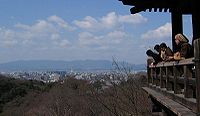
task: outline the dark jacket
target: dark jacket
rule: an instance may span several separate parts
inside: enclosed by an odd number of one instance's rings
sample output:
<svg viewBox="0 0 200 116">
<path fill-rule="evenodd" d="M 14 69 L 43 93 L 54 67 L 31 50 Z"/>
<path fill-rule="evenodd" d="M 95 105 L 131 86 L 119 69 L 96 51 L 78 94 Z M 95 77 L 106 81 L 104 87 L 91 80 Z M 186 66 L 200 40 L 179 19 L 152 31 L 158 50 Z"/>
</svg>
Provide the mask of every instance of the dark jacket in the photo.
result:
<svg viewBox="0 0 200 116">
<path fill-rule="evenodd" d="M 162 60 L 159 54 L 156 53 L 149 49 L 149 50 L 146 51 L 146 54 L 154 59 L 154 64 L 156 64 L 161 61 L 162 61 Z"/>
<path fill-rule="evenodd" d="M 181 57 L 189 58 L 194 57 L 194 53 L 193 48 L 190 44 L 186 42 L 182 42 L 181 44 L 180 42 L 180 46 L 179 49 L 181 50 L 179 50 Z"/>
<path fill-rule="evenodd" d="M 172 52 L 171 48 L 167 47 L 166 50 L 166 55 L 169 56 L 173 56 L 173 50 Z"/>
</svg>

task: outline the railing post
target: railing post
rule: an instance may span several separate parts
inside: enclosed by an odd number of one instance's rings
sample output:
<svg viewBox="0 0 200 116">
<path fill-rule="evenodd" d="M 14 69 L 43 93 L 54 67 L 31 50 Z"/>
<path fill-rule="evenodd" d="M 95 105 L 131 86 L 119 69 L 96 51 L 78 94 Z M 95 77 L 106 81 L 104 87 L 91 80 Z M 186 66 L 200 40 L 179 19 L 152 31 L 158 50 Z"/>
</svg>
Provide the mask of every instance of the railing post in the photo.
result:
<svg viewBox="0 0 200 116">
<path fill-rule="evenodd" d="M 166 87 L 164 81 L 163 83 L 164 80 L 164 76 L 163 78 L 164 72 L 163 71 L 163 67 L 160 67 L 160 88 L 165 88 Z"/>
<path fill-rule="evenodd" d="M 193 91 L 189 85 L 189 78 L 192 78 L 192 75 L 189 70 L 187 66 L 188 65 L 184 65 L 184 97 L 187 98 L 192 98 L 193 96 Z"/>
<path fill-rule="evenodd" d="M 177 88 L 177 70 L 175 66 L 173 66 L 173 71 L 174 75 L 173 73 L 174 78 L 173 83 L 174 89 L 174 93 L 177 94 L 178 93 Z"/>
<path fill-rule="evenodd" d="M 195 64 L 195 70 L 196 84 L 196 90 L 197 98 L 196 96 L 197 100 L 197 112 L 200 113 L 200 37 L 199 39 L 195 39 L 194 42 L 194 56 L 195 60 L 194 58 Z"/>
<path fill-rule="evenodd" d="M 176 66 L 173 66 L 174 80 L 174 93 L 176 94 L 180 94 L 181 93 L 181 89 L 178 83 L 179 73 L 179 72 Z"/>
<path fill-rule="evenodd" d="M 152 85 L 155 85 L 155 80 L 154 79 L 155 73 L 154 68 L 149 69 L 151 70 L 151 77 Z"/>
<path fill-rule="evenodd" d="M 159 71 L 160 68 L 159 67 L 155 67 L 155 74 L 156 86 L 160 86 L 160 85 L 159 78 L 160 80 L 159 76 L 160 70 Z"/>
<path fill-rule="evenodd" d="M 172 84 L 170 83 L 170 79 L 169 78 L 170 74 L 173 74 L 169 71 L 171 70 L 169 68 L 171 67 L 166 67 L 166 89 L 169 91 L 173 90 L 172 89 Z"/>
<path fill-rule="evenodd" d="M 151 68 L 150 70 L 149 66 L 147 66 L 147 84 L 149 85 L 151 82 L 152 84 L 151 79 Z"/>
<path fill-rule="evenodd" d="M 149 68 L 150 65 L 153 61 L 153 59 L 149 57 L 147 60 L 147 80 L 148 86 L 151 82 L 152 84 L 152 77 L 151 73 L 152 71 L 150 67 Z"/>
</svg>

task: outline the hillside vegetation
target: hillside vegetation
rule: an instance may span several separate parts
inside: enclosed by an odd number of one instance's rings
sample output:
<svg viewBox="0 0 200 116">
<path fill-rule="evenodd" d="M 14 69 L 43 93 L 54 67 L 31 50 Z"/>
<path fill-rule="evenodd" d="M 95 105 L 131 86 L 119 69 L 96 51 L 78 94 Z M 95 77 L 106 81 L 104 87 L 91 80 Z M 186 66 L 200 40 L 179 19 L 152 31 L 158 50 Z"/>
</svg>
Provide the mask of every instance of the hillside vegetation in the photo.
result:
<svg viewBox="0 0 200 116">
<path fill-rule="evenodd" d="M 147 94 L 141 90 L 141 86 L 145 86 L 145 74 L 134 74 L 127 80 L 121 80 L 121 83 L 114 83 L 112 81 L 108 87 L 105 82 L 99 81 L 92 83 L 88 81 L 84 80 L 78 80 L 72 77 L 68 77 L 63 82 L 55 83 L 49 91 L 47 91 L 50 86 L 43 83 L 38 83 L 33 81 L 27 82 L 20 80 L 8 79 L 4 80 L 4 85 L 1 82 L 2 86 L 8 86 L 2 90 L 3 96 L 8 95 L 8 93 L 13 93 L 10 91 L 18 91 L 10 95 L 13 97 L 7 97 L 10 99 L 5 102 L 1 104 L 4 105 L 3 111 L 0 115 L 7 116 L 134 116 L 148 116 L 150 112 L 150 105 Z M 31 90 L 36 90 L 40 92 L 27 92 Z M 1 95 L 1 99 L 4 98 L 3 101 L 6 98 Z"/>
<path fill-rule="evenodd" d="M 17 79 L 6 77 L 2 75 L 0 75 L 0 113 L 2 112 L 5 104 L 7 104 L 7 103 L 17 99 L 20 99 L 25 96 L 31 92 L 40 93 L 49 90 L 52 85 L 53 84 L 45 84 L 42 82 L 37 81 L 33 80 L 25 80 Z M 15 104 L 14 106 L 20 106 L 20 102 L 19 104 Z"/>
</svg>

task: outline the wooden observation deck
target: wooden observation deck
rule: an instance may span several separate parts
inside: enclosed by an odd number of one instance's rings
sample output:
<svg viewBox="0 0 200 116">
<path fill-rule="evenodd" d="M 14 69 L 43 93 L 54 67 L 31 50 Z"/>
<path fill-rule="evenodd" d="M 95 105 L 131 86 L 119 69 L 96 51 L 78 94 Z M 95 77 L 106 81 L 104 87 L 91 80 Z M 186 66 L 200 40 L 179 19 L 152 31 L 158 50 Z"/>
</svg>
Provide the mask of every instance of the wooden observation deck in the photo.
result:
<svg viewBox="0 0 200 116">
<path fill-rule="evenodd" d="M 165 114 L 171 116 L 175 115 L 182 116 L 189 116 L 200 115 L 200 11 L 197 0 L 119 0 L 125 5 L 134 6 L 129 10 L 133 14 L 148 10 L 150 12 L 154 11 L 155 12 L 167 12 L 171 13 L 172 33 L 172 43 L 173 51 L 176 51 L 177 47 L 175 43 L 174 38 L 177 33 L 183 33 L 183 22 L 182 15 L 191 15 L 192 17 L 193 46 L 194 48 L 194 58 L 187 59 L 178 61 L 162 62 L 158 63 L 157 65 L 153 67 L 149 66 L 148 59 L 147 62 L 147 73 L 148 87 L 142 87 L 149 95 L 151 99 L 155 106 L 153 111 L 162 112 Z"/>
</svg>

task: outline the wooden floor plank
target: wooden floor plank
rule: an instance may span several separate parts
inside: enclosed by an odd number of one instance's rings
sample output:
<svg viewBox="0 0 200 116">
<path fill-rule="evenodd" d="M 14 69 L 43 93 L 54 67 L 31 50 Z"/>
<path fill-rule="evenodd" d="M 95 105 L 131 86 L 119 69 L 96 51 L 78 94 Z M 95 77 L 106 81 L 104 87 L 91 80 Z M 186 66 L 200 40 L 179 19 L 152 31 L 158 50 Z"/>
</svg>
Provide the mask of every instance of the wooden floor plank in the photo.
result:
<svg viewBox="0 0 200 116">
<path fill-rule="evenodd" d="M 169 109 L 175 114 L 179 116 L 196 116 L 196 114 L 186 107 L 176 102 L 171 99 L 169 99 L 169 98 L 165 96 L 160 93 L 159 93 L 152 89 L 147 87 L 143 87 L 143 91 L 144 90 L 152 97 L 157 101 L 162 104 L 162 105 L 168 109 Z"/>
</svg>

